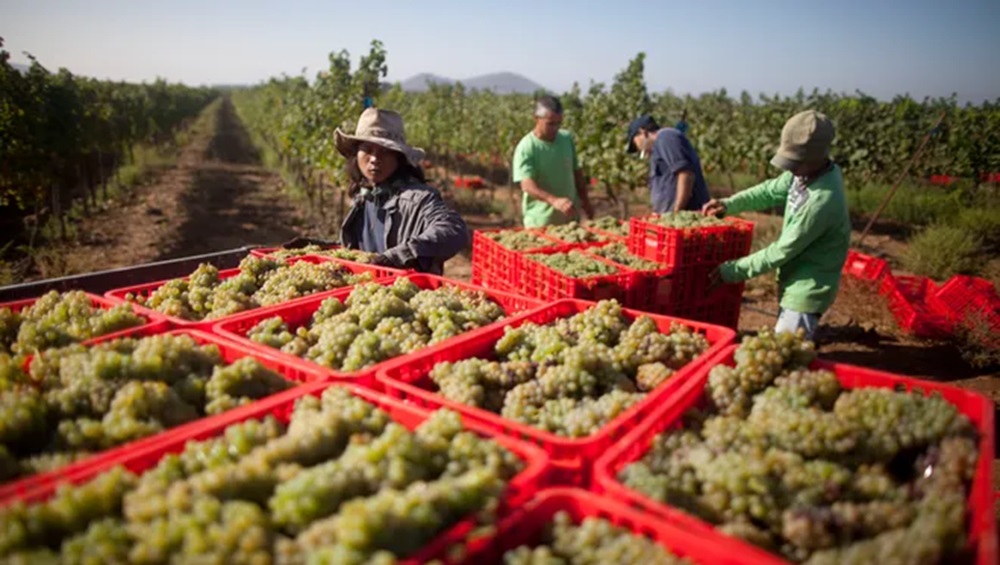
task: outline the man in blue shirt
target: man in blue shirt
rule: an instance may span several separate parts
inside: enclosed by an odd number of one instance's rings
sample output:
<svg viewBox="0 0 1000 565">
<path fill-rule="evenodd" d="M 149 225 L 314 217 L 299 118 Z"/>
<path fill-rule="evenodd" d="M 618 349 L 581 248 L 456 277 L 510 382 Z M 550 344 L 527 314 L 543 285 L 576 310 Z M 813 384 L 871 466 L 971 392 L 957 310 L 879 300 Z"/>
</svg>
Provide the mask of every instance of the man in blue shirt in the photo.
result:
<svg viewBox="0 0 1000 565">
<path fill-rule="evenodd" d="M 650 158 L 650 182 L 652 210 L 657 213 L 679 212 L 683 210 L 698 211 L 710 198 L 697 152 L 683 133 L 675 128 L 660 128 L 651 116 L 643 115 L 630 123 L 627 140 L 627 153 L 639 152 L 642 158 Z"/>
</svg>

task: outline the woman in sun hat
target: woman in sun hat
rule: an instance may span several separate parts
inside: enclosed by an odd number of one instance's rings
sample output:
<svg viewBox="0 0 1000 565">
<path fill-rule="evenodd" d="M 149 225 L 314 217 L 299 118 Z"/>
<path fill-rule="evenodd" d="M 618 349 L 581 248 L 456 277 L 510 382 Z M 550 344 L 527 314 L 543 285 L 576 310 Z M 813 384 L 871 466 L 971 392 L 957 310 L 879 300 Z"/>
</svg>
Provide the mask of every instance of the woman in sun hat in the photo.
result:
<svg viewBox="0 0 1000 565">
<path fill-rule="evenodd" d="M 734 214 L 785 205 L 782 231 L 777 241 L 754 254 L 722 264 L 713 274 L 711 284 L 739 282 L 777 269 L 780 311 L 775 332 L 803 330 L 808 340 L 813 340 L 820 317 L 832 304 L 836 297 L 850 241 L 851 228 L 841 170 L 830 158 L 830 148 L 835 136 L 834 126 L 827 116 L 813 109 L 792 116 L 783 127 L 780 146 L 770 163 L 784 171 L 780 176 L 721 200 L 710 200 L 702 209 L 706 215 Z"/>
<path fill-rule="evenodd" d="M 346 166 L 351 182 L 352 205 L 341 227 L 341 242 L 346 247 L 376 253 L 375 263 L 398 268 L 412 268 L 422 272 L 442 275 L 444 262 L 464 249 L 469 244 L 469 231 L 462 218 L 445 204 L 437 190 L 427 184 L 420 163 L 425 151 L 407 145 L 402 117 L 394 111 L 368 107 L 361 115 L 354 136 L 337 129 L 334 136 L 335 146 L 348 161 Z"/>
</svg>

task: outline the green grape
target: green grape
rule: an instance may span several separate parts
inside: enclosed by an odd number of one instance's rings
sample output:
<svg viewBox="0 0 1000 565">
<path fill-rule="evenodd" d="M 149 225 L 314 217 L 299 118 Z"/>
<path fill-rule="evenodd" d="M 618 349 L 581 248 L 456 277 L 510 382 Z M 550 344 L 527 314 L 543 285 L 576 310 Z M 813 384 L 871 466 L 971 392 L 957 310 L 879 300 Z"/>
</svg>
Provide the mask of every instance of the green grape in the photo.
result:
<svg viewBox="0 0 1000 565">
<path fill-rule="evenodd" d="M 526 251 L 546 247 L 551 247 L 557 244 L 542 238 L 531 232 L 518 230 L 500 230 L 502 231 L 484 232 L 480 232 L 483 236 L 496 242 L 504 247 L 514 251 Z"/>
<path fill-rule="evenodd" d="M 82 291 L 70 291 L 63 293 L 51 290 L 17 314 L 7 308 L 0 309 L 0 353 L 31 354 L 53 347 L 59 347 L 145 324 L 146 320 L 133 312 L 130 306 L 121 304 L 106 309 L 93 306 L 89 297 Z"/>
<path fill-rule="evenodd" d="M 615 243 L 607 245 L 588 249 L 589 253 L 602 257 L 635 270 L 644 271 L 655 271 L 662 270 L 666 267 L 658 263 L 641 258 L 629 252 L 627 246 L 622 243 Z"/>
<path fill-rule="evenodd" d="M 698 228 L 716 226 L 724 226 L 728 224 L 720 219 L 713 216 L 707 216 L 695 211 L 681 211 L 672 213 L 654 214 L 643 218 L 644 221 L 667 227 L 684 229 L 691 228 Z"/>
<path fill-rule="evenodd" d="M 619 269 L 612 264 L 600 261 L 580 251 L 574 250 L 573 251 L 544 254 L 529 254 L 524 257 L 528 259 L 543 264 L 572 278 L 583 278 L 602 275 L 609 275 L 618 273 Z"/>
<path fill-rule="evenodd" d="M 588 222 L 589 227 L 620 236 L 625 237 L 629 235 L 629 226 L 628 222 L 622 222 L 611 216 L 602 216 L 604 217 L 597 218 Z"/>
<path fill-rule="evenodd" d="M 204 411 L 209 414 L 221 413 L 226 405 L 232 403 L 240 404 L 257 400 L 295 386 L 279 374 L 266 367 L 252 357 L 243 357 L 226 366 L 216 366 L 206 384 L 206 395 L 208 402 Z"/>
<path fill-rule="evenodd" d="M 567 243 L 582 243 L 606 240 L 606 238 L 582 228 L 576 221 L 572 221 L 565 224 L 547 226 L 537 229 L 549 236 Z"/>
</svg>

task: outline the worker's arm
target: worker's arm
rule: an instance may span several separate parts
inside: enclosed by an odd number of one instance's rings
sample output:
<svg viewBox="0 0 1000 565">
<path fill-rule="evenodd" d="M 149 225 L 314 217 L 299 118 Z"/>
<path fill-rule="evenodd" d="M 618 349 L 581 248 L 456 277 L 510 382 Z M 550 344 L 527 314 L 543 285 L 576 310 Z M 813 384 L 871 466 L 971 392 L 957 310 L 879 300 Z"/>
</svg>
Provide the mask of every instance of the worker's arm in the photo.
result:
<svg viewBox="0 0 1000 565">
<path fill-rule="evenodd" d="M 691 197 L 695 180 L 695 174 L 690 170 L 685 169 L 677 173 L 677 190 L 672 210 L 672 212 L 676 213 L 686 209 L 686 206 Z"/>
</svg>

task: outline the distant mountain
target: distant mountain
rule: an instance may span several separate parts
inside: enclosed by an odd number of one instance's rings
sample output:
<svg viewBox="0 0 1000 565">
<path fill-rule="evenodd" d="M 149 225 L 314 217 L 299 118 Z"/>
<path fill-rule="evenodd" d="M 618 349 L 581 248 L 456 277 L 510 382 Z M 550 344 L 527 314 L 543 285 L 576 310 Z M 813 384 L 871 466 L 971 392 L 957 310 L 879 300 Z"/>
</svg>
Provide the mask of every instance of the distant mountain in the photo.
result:
<svg viewBox="0 0 1000 565">
<path fill-rule="evenodd" d="M 404 91 L 419 92 L 423 92 L 428 90 L 430 84 L 453 84 L 454 80 L 429 73 L 422 73 L 400 82 L 401 86 Z"/>
<path fill-rule="evenodd" d="M 500 94 L 515 93 L 530 94 L 540 90 L 546 90 L 543 86 L 519 74 L 508 72 L 499 72 L 465 79 L 461 81 L 466 88 L 474 90 L 492 90 Z M 419 92 L 426 91 L 429 84 L 455 84 L 455 80 L 428 73 L 421 73 L 401 82 L 401 87 L 406 91 Z"/>
</svg>

